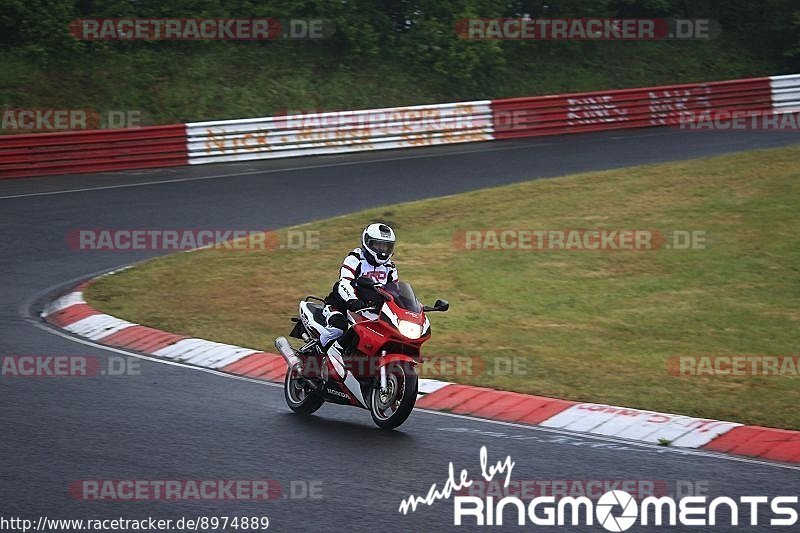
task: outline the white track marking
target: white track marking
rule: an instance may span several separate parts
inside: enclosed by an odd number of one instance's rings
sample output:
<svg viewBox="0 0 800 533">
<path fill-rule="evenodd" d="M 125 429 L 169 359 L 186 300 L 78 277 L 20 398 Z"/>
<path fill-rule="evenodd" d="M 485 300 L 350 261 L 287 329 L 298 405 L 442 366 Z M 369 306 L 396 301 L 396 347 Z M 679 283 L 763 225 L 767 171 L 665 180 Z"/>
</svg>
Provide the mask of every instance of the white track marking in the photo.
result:
<svg viewBox="0 0 800 533">
<path fill-rule="evenodd" d="M 110 335 L 137 324 L 133 323 L 105 314 L 95 314 L 63 326 L 63 328 L 78 335 L 94 340 L 99 340 Z"/>
<path fill-rule="evenodd" d="M 201 367 L 172 360 L 153 357 L 113 347 L 104 345 L 85 339 L 71 335 L 46 323 L 38 321 L 34 318 L 28 317 L 28 320 L 36 327 L 47 332 L 83 345 L 149 361 L 163 364 L 171 366 L 176 366 L 234 379 L 265 385 L 283 388 L 283 384 L 274 383 L 250 377 L 232 374 L 209 368 Z"/>
<path fill-rule="evenodd" d="M 434 392 L 440 389 L 452 384 L 453 383 L 438 380 L 434 379 L 420 378 L 418 381 L 418 390 L 420 393 L 427 394 Z"/>
<path fill-rule="evenodd" d="M 669 413 L 664 413 L 625 407 L 588 403 L 578 403 L 554 415 L 541 423 L 543 426 L 568 430 L 582 433 L 584 432 L 635 440 L 640 440 L 656 444 L 663 440 L 669 441 L 676 447 L 699 448 L 741 424 L 732 422 L 713 420 Z"/>
<path fill-rule="evenodd" d="M 153 355 L 187 363 L 217 369 L 257 352 L 257 350 L 210 341 L 204 339 L 191 338 L 181 340 L 173 344 L 154 352 Z"/>
<path fill-rule="evenodd" d="M 73 291 L 47 304 L 42 312 L 41 316 L 45 317 L 67 308 L 73 305 L 86 303 L 83 297 L 83 291 Z"/>
<path fill-rule="evenodd" d="M 184 360 L 184 356 L 196 348 L 200 348 L 204 345 L 204 341 L 202 339 L 194 338 L 186 338 L 188 339 L 183 339 L 153 352 L 154 356 L 180 361 Z"/>
</svg>

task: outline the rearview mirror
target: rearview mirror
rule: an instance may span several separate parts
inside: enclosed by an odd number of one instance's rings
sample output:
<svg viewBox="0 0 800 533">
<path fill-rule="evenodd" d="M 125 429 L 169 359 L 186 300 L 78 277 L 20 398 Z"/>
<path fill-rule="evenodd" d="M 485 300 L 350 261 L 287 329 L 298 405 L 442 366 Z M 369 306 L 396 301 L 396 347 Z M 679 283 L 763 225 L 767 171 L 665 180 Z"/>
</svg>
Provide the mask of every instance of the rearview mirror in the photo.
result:
<svg viewBox="0 0 800 533">
<path fill-rule="evenodd" d="M 430 306 L 424 306 L 423 309 L 426 312 L 431 312 L 435 311 L 440 312 L 447 311 L 449 308 L 449 303 L 447 300 L 437 299 L 432 307 Z"/>
</svg>

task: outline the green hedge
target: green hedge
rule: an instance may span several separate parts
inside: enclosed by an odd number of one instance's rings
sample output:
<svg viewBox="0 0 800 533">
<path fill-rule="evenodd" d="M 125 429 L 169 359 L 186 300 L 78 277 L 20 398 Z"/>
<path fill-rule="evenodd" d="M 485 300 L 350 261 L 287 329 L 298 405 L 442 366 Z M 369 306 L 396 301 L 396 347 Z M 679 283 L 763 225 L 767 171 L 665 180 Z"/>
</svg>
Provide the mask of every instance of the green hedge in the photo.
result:
<svg viewBox="0 0 800 533">
<path fill-rule="evenodd" d="M 538 94 L 800 72 L 800 11 L 795 0 L 733 1 L 691 0 L 555 0 L 548 2 L 476 0 L 307 0 L 301 3 L 289 0 L 260 2 L 241 0 L 138 0 L 8 0 L 0 16 L 0 60 L 5 71 L 0 83 L 0 108 L 46 107 L 138 110 L 151 123 L 266 115 L 284 110 L 343 109 Z M 468 17 L 518 17 L 526 14 L 535 17 L 713 17 L 722 24 L 722 36 L 710 41 L 654 42 L 522 42 L 466 41 L 455 36 L 455 21 Z M 106 41 L 78 41 L 66 30 L 69 22 L 79 17 L 273 17 L 324 18 L 334 23 L 337 32 L 325 41 L 222 42 Z"/>
</svg>

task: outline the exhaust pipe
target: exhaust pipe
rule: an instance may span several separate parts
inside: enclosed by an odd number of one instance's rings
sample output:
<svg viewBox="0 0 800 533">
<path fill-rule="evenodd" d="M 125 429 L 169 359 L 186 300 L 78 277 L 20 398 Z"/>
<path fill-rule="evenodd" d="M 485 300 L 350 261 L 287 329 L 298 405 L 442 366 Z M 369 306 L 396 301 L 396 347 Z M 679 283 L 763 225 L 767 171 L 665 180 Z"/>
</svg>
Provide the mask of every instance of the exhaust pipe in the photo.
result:
<svg viewBox="0 0 800 533">
<path fill-rule="evenodd" d="M 285 337 L 282 336 L 275 339 L 275 346 L 286 362 L 288 366 L 295 369 L 299 372 L 302 367 L 302 362 L 296 354 Z"/>
</svg>

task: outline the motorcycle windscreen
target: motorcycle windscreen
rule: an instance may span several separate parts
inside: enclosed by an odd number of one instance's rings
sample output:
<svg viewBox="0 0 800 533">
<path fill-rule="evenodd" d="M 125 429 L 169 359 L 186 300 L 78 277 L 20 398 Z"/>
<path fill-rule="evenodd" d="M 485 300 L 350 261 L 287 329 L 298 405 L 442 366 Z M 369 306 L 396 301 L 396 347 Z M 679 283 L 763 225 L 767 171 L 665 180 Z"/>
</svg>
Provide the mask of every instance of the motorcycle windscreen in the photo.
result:
<svg viewBox="0 0 800 533">
<path fill-rule="evenodd" d="M 416 297 L 410 284 L 406 282 L 401 281 L 387 284 L 382 288 L 392 295 L 396 303 L 402 308 L 408 311 L 418 313 L 422 311 L 422 306 Z"/>
</svg>

